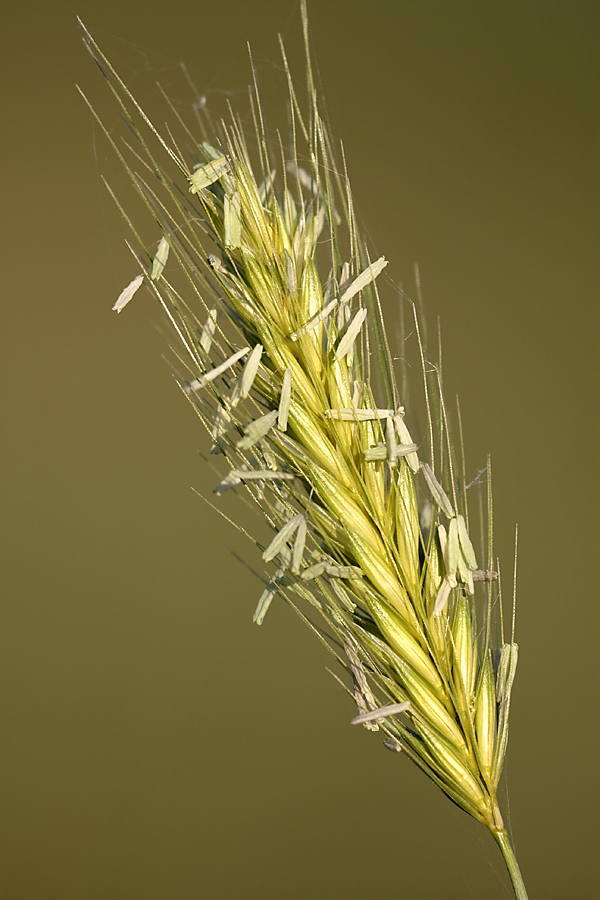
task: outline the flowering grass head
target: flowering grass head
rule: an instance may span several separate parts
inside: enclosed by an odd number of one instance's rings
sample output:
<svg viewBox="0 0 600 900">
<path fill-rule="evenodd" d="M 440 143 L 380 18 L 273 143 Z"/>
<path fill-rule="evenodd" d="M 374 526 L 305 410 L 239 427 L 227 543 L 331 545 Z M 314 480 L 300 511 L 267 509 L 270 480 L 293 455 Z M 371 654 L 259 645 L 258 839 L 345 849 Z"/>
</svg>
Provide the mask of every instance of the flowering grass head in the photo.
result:
<svg viewBox="0 0 600 900">
<path fill-rule="evenodd" d="M 525 897 L 496 797 L 506 749 L 510 700 L 517 659 L 514 637 L 505 640 L 492 547 L 490 470 L 487 481 L 489 520 L 475 552 L 462 463 L 451 439 L 439 374 L 432 365 L 416 311 L 414 324 L 429 420 L 426 440 L 414 439 L 411 417 L 398 388 L 378 287 L 388 262 L 369 253 L 357 225 L 348 177 L 321 116 L 309 61 L 306 15 L 303 7 L 307 53 L 308 103 L 303 111 L 282 50 L 288 82 L 290 132 L 286 139 L 266 131 L 257 86 L 251 98 L 255 127 L 249 138 L 234 114 L 210 133 L 211 120 L 200 118 L 198 135 L 174 112 L 182 139 L 160 135 L 88 33 L 85 40 L 116 98 L 132 138 L 121 145 L 106 131 L 157 229 L 153 246 L 148 247 L 116 196 L 133 236 L 131 247 L 139 272 L 113 307 L 120 313 L 144 284 L 162 306 L 172 326 L 180 387 L 204 426 L 212 453 L 223 468 L 215 499 L 227 491 L 244 492 L 272 529 L 270 542 L 256 545 L 267 568 L 266 586 L 257 603 L 253 621 L 262 625 L 271 604 L 284 597 L 316 634 L 349 677 L 343 683 L 356 709 L 351 721 L 382 734 L 386 748 L 407 755 L 451 800 L 493 832 L 505 854 L 519 897 Z"/>
</svg>

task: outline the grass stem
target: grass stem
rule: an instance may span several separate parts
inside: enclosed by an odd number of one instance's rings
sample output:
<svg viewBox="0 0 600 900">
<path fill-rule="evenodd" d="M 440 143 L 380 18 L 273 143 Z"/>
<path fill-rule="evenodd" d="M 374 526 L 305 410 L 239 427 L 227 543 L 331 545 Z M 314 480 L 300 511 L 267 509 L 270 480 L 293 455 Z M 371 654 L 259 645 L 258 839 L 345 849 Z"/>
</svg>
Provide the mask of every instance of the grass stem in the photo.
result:
<svg viewBox="0 0 600 900">
<path fill-rule="evenodd" d="M 508 835 L 505 830 L 497 831 L 493 830 L 492 833 L 500 848 L 510 876 L 512 885 L 515 893 L 516 900 L 528 900 L 528 896 L 518 862 Z"/>
</svg>

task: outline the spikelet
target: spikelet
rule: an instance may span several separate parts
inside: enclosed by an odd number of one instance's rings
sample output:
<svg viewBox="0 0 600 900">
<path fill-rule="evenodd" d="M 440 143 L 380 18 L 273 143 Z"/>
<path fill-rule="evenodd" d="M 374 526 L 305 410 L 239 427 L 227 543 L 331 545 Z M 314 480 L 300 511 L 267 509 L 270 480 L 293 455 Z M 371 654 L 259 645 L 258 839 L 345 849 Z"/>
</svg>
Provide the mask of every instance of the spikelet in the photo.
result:
<svg viewBox="0 0 600 900">
<path fill-rule="evenodd" d="M 156 180 L 144 182 L 114 144 L 150 214 L 161 224 L 163 234 L 156 254 L 140 243 L 136 256 L 142 270 L 116 303 L 117 312 L 127 303 L 145 276 L 174 329 L 183 388 L 225 465 L 216 494 L 232 489 L 247 493 L 274 531 L 262 559 L 272 567 L 253 619 L 260 625 L 274 601 L 303 605 L 302 617 L 320 616 L 331 637 L 327 647 L 352 679 L 359 714 L 351 721 L 384 734 L 386 746 L 408 756 L 458 805 L 489 828 L 502 848 L 519 898 L 526 897 L 497 803 L 496 791 L 506 750 L 509 705 L 517 658 L 515 640 L 505 641 L 495 611 L 498 607 L 491 546 L 479 549 L 488 556 L 488 570 L 479 570 L 469 528 L 466 490 L 458 475 L 442 395 L 434 396 L 431 379 L 423 377 L 431 416 L 429 448 L 412 439 L 399 395 L 378 293 L 387 261 L 382 257 L 371 263 L 357 229 L 347 180 L 336 164 L 312 83 L 305 8 L 302 4 L 308 66 L 309 105 L 303 114 L 290 78 L 291 150 L 272 145 L 263 127 L 258 91 L 254 97 L 258 159 L 252 158 L 237 119 L 224 124 L 208 143 L 185 130 L 188 160 L 171 139 L 161 138 L 88 33 L 86 39 Z M 163 277 L 167 255 L 183 276 L 180 288 Z M 415 325 L 424 372 L 428 367 L 428 352 L 416 314 Z"/>
</svg>

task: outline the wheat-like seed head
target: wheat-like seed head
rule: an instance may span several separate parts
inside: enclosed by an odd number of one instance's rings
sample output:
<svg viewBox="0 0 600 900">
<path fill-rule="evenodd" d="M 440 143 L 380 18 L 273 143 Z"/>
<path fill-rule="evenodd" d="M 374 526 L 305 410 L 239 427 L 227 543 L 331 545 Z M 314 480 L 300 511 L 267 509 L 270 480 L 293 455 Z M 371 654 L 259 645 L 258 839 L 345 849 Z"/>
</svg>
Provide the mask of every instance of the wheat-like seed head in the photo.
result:
<svg viewBox="0 0 600 900">
<path fill-rule="evenodd" d="M 253 96 L 257 161 L 251 154 L 239 121 L 233 116 L 209 139 L 198 140 L 184 125 L 185 155 L 173 140 L 160 137 L 90 36 L 87 43 L 117 97 L 137 147 L 114 145 L 144 203 L 160 228 L 158 249 L 150 251 L 140 239 L 133 251 L 142 270 L 114 304 L 120 312 L 144 280 L 162 305 L 178 338 L 181 386 L 211 438 L 211 452 L 223 460 L 223 479 L 214 491 L 242 490 L 254 500 L 274 532 L 270 544 L 261 548 L 263 560 L 276 568 L 258 602 L 254 622 L 261 624 L 274 597 L 283 595 L 324 641 L 311 619 L 324 618 L 331 638 L 324 643 L 353 679 L 351 691 L 360 714 L 352 721 L 383 732 L 387 748 L 404 751 L 453 801 L 497 834 L 504 833 L 496 795 L 507 743 L 509 703 L 517 659 L 517 644 L 498 639 L 493 606 L 496 576 L 489 551 L 486 569 L 480 569 L 469 533 L 465 480 L 458 474 L 439 383 L 426 371 L 425 392 L 431 416 L 429 448 L 414 443 L 398 391 L 376 285 L 387 260 L 370 258 L 359 237 L 347 175 L 336 166 L 330 138 L 321 117 L 308 59 L 308 110 L 305 116 L 289 78 L 291 145 L 267 139 L 257 89 Z M 415 315 L 421 357 L 425 364 L 427 353 Z M 136 155 L 151 177 L 134 170 Z M 172 281 L 178 268 L 182 287 Z M 164 161 L 156 159 L 153 140 Z"/>
</svg>

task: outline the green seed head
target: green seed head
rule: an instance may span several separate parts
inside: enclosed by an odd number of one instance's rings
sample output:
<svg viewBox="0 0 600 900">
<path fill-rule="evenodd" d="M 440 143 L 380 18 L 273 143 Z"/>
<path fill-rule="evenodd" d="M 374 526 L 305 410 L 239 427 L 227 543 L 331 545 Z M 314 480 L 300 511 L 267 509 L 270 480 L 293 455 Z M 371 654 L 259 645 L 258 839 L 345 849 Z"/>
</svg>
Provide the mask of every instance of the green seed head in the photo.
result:
<svg viewBox="0 0 600 900">
<path fill-rule="evenodd" d="M 431 356 L 418 315 L 414 322 L 417 358 L 422 361 L 428 440 L 421 441 L 396 386 L 396 361 L 390 349 L 379 292 L 390 292 L 386 258 L 370 256 L 356 223 L 349 184 L 322 119 L 307 51 L 309 106 L 303 110 L 290 78 L 289 135 L 266 131 L 257 90 L 252 101 L 257 130 L 248 143 L 237 118 L 223 121 L 208 143 L 187 126 L 182 146 L 147 130 L 148 119 L 109 62 L 90 38 L 89 45 L 114 93 L 153 177 L 146 181 L 114 142 L 152 221 L 161 226 L 148 248 L 132 224 L 140 273 L 120 295 L 114 308 L 120 312 L 144 283 L 162 306 L 173 330 L 181 386 L 207 432 L 215 461 L 223 463 L 223 476 L 214 493 L 243 492 L 270 526 L 272 537 L 261 550 L 268 577 L 253 618 L 261 625 L 271 605 L 284 599 L 299 610 L 351 678 L 361 724 L 384 731 L 388 745 L 402 750 L 459 805 L 491 828 L 499 829 L 495 792 L 506 750 L 509 704 L 517 657 L 517 644 L 503 642 L 494 667 L 493 638 L 502 628 L 495 620 L 496 587 L 489 570 L 478 570 L 469 528 L 466 485 L 462 484 L 440 384 L 431 380 Z M 478 550 L 493 559 L 491 542 Z M 207 118 L 201 126 L 208 135 L 213 121 Z M 483 520 L 478 531 L 492 533 Z"/>
</svg>

